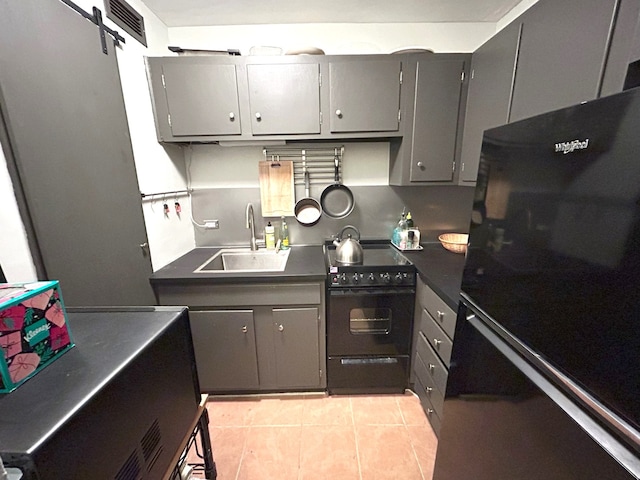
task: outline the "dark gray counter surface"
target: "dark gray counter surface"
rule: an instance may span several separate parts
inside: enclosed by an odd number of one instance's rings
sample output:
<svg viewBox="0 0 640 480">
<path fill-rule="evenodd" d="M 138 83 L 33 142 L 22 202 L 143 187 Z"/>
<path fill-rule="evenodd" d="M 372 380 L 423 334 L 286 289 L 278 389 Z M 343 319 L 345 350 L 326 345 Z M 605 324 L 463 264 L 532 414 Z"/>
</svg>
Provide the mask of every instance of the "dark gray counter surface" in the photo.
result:
<svg viewBox="0 0 640 480">
<path fill-rule="evenodd" d="M 221 248 L 215 247 L 200 247 L 194 249 L 153 274 L 150 278 L 152 284 L 224 283 L 250 282 L 257 283 L 285 281 L 324 280 L 327 272 L 322 245 L 315 246 L 293 246 L 284 272 L 218 273 L 192 273 L 196 269 L 217 252 Z M 424 243 L 422 251 L 402 252 L 415 266 L 422 280 L 448 303 L 452 309 L 457 310 L 460 286 L 465 256 L 447 251 L 438 243 Z"/>
<path fill-rule="evenodd" d="M 235 273 L 227 272 L 223 273 L 205 272 L 194 273 L 194 271 L 222 248 L 218 247 L 197 247 L 156 272 L 149 278 L 152 284 L 208 283 L 267 282 L 317 280 L 324 280 L 327 272 L 322 245 L 300 246 L 292 246 L 285 270 L 281 272 L 239 272 Z"/>
<path fill-rule="evenodd" d="M 403 253 L 416 267 L 421 279 L 455 311 L 457 311 L 459 299 L 459 295 L 463 269 L 466 255 L 453 253 L 447 250 L 439 243 L 423 243 L 423 250 L 412 252 L 404 251 Z"/>
</svg>

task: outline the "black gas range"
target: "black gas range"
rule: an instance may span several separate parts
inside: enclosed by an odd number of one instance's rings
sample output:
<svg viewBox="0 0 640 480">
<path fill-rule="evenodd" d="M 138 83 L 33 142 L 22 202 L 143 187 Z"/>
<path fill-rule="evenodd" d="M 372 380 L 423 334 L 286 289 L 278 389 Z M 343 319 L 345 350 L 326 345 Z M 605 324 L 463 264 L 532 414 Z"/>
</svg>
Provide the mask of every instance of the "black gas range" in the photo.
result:
<svg viewBox="0 0 640 480">
<path fill-rule="evenodd" d="M 362 265 L 345 265 L 335 262 L 335 246 L 325 245 L 328 274 L 327 287 L 327 383 L 329 394 L 386 393 L 403 393 L 408 384 L 409 364 L 415 296 L 415 266 L 387 241 L 383 242 L 361 242 L 364 252 Z"/>
</svg>

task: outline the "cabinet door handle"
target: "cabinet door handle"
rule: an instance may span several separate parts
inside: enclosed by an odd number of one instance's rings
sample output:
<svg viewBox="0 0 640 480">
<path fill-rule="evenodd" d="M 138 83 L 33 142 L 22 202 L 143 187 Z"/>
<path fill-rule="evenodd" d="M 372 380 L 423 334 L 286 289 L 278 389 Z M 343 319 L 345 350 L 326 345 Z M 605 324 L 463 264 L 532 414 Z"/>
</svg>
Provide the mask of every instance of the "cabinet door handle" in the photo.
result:
<svg viewBox="0 0 640 480">
<path fill-rule="evenodd" d="M 417 166 L 420 168 L 423 168 L 424 167 L 424 163 L 422 161 L 418 161 L 420 162 L 417 162 Z"/>
<path fill-rule="evenodd" d="M 426 393 L 430 396 L 433 390 L 433 388 L 431 387 L 425 387 Z"/>
<path fill-rule="evenodd" d="M 281 323 L 278 327 L 278 329 L 280 332 L 284 331 L 284 327 Z"/>
<path fill-rule="evenodd" d="M 258 121 L 262 120 L 261 119 L 261 115 L 258 111 L 255 115 L 255 117 L 257 120 Z"/>
<path fill-rule="evenodd" d="M 438 309 L 437 314 L 437 316 L 439 321 L 442 322 L 444 319 L 445 312 L 439 311 Z"/>
<path fill-rule="evenodd" d="M 234 112 L 230 112 L 229 114 L 229 118 L 231 121 L 235 120 L 235 116 Z"/>
<path fill-rule="evenodd" d="M 245 324 L 242 328 L 242 332 L 245 333 L 249 332 L 248 331 L 248 329 L 246 325 Z"/>
<path fill-rule="evenodd" d="M 430 363 L 428 365 L 429 372 L 433 374 L 433 373 L 435 370 L 435 365 Z"/>
<path fill-rule="evenodd" d="M 343 115 L 340 109 L 337 109 L 335 113 L 338 118 L 342 118 Z"/>
<path fill-rule="evenodd" d="M 431 416 L 434 412 L 435 411 L 431 408 L 427 408 L 427 412 L 426 412 L 428 416 Z"/>
<path fill-rule="evenodd" d="M 434 338 L 434 344 L 436 348 L 440 348 L 439 347 L 442 342 L 443 341 L 436 338 Z"/>
</svg>

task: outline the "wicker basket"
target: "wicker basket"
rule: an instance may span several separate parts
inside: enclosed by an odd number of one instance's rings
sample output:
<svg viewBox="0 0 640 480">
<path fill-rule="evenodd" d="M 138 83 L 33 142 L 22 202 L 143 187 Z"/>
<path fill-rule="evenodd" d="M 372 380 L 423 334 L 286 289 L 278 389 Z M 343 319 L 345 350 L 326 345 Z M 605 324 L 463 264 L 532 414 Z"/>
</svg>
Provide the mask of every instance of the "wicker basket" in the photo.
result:
<svg viewBox="0 0 640 480">
<path fill-rule="evenodd" d="M 468 234 L 447 233 L 445 234 L 441 234 L 438 238 L 444 248 L 452 252 L 465 254 L 467 250 Z"/>
</svg>

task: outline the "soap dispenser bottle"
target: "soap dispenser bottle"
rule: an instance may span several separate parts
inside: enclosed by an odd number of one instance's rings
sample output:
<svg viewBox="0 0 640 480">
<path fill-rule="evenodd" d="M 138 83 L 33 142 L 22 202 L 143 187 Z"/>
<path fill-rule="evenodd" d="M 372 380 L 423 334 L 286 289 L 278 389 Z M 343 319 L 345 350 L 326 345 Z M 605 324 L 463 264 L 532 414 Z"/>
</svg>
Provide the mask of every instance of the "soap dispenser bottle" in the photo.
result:
<svg viewBox="0 0 640 480">
<path fill-rule="evenodd" d="M 280 233 L 281 245 L 281 249 L 285 250 L 289 248 L 289 237 L 288 226 L 287 224 L 284 216 L 282 216 L 281 219 L 281 229 Z"/>
<path fill-rule="evenodd" d="M 275 229 L 271 222 L 268 222 L 267 226 L 265 228 L 265 236 L 266 248 L 270 250 L 276 249 L 275 248 Z"/>
</svg>

